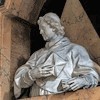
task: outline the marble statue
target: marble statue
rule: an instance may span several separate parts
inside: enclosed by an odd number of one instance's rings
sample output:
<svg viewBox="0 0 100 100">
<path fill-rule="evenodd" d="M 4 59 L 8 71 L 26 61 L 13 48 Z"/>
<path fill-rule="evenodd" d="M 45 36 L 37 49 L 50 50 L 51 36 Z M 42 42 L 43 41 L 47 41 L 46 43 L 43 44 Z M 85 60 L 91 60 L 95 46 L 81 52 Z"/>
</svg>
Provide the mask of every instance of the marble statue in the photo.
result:
<svg viewBox="0 0 100 100">
<path fill-rule="evenodd" d="M 85 48 L 77 44 L 73 43 L 66 37 L 64 37 L 65 31 L 64 33 L 64 28 L 61 24 L 60 19 L 55 13 L 48 13 L 43 16 L 44 17 L 39 17 L 38 23 L 39 25 L 40 34 L 42 35 L 44 40 L 47 41 L 45 47 L 33 53 L 32 55 L 26 63 L 19 68 L 18 69 L 15 74 L 14 83 L 14 94 L 17 99 L 21 94 L 21 89 L 23 88 L 27 88 L 31 86 L 30 92 L 30 96 L 44 95 L 61 93 L 69 91 L 75 91 L 79 89 L 84 89 L 92 87 L 96 87 L 98 85 L 99 77 L 98 73 L 97 72 L 94 68 L 94 66 L 93 62 L 90 58 Z"/>
</svg>

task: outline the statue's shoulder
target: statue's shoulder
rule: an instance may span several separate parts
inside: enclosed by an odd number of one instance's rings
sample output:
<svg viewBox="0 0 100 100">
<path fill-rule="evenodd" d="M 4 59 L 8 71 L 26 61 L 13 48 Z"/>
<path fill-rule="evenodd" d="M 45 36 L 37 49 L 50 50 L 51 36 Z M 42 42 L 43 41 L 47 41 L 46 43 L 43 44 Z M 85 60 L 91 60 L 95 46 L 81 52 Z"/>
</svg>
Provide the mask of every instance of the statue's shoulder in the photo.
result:
<svg viewBox="0 0 100 100">
<path fill-rule="evenodd" d="M 72 43 L 75 49 L 84 49 L 86 48 L 82 46 L 82 45 L 74 43 Z"/>
<path fill-rule="evenodd" d="M 73 43 L 72 42 L 73 47 L 73 51 L 81 54 L 83 53 L 87 53 L 87 51 L 85 47 L 81 45 Z"/>
<path fill-rule="evenodd" d="M 37 56 L 41 54 L 45 51 L 45 48 L 42 48 L 34 52 L 33 53 L 31 56 L 32 57 Z"/>
<path fill-rule="evenodd" d="M 42 48 L 34 52 L 35 54 L 40 53 L 41 53 L 46 50 L 44 49 L 46 48 Z"/>
</svg>

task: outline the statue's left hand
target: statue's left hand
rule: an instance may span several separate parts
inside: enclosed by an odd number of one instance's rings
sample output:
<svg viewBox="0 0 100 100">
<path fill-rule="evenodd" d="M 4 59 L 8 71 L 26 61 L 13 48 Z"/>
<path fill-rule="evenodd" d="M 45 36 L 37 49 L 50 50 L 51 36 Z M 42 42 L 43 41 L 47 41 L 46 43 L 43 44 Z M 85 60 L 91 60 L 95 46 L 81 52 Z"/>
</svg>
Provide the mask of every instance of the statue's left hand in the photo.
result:
<svg viewBox="0 0 100 100">
<path fill-rule="evenodd" d="M 75 91 L 89 84 L 88 83 L 85 79 L 86 78 L 78 77 L 76 78 L 72 78 L 68 81 L 67 82 L 67 83 L 63 81 L 62 85 L 64 86 L 65 85 L 65 87 L 64 87 L 65 89 L 68 84 L 69 86 L 69 90 Z"/>
</svg>

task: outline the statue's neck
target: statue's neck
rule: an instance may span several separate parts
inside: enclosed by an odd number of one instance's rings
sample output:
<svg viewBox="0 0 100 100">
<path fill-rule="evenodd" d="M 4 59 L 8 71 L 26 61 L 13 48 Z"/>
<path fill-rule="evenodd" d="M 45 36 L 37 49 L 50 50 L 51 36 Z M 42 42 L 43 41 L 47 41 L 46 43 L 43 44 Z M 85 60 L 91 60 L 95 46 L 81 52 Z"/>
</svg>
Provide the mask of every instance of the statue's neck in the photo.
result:
<svg viewBox="0 0 100 100">
<path fill-rule="evenodd" d="M 60 40 L 64 37 L 60 35 L 56 37 L 47 42 L 45 46 L 47 48 L 49 48 L 53 46 L 60 41 Z"/>
</svg>

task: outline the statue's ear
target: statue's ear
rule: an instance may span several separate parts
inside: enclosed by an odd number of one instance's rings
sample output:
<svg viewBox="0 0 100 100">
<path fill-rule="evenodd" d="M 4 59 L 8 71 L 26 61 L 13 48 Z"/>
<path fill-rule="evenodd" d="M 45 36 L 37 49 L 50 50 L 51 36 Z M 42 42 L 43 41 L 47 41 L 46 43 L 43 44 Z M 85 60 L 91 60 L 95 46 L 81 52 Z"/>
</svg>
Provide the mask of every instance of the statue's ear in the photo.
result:
<svg viewBox="0 0 100 100">
<path fill-rule="evenodd" d="M 53 27 L 52 31 L 55 32 L 55 29 Z"/>
</svg>

